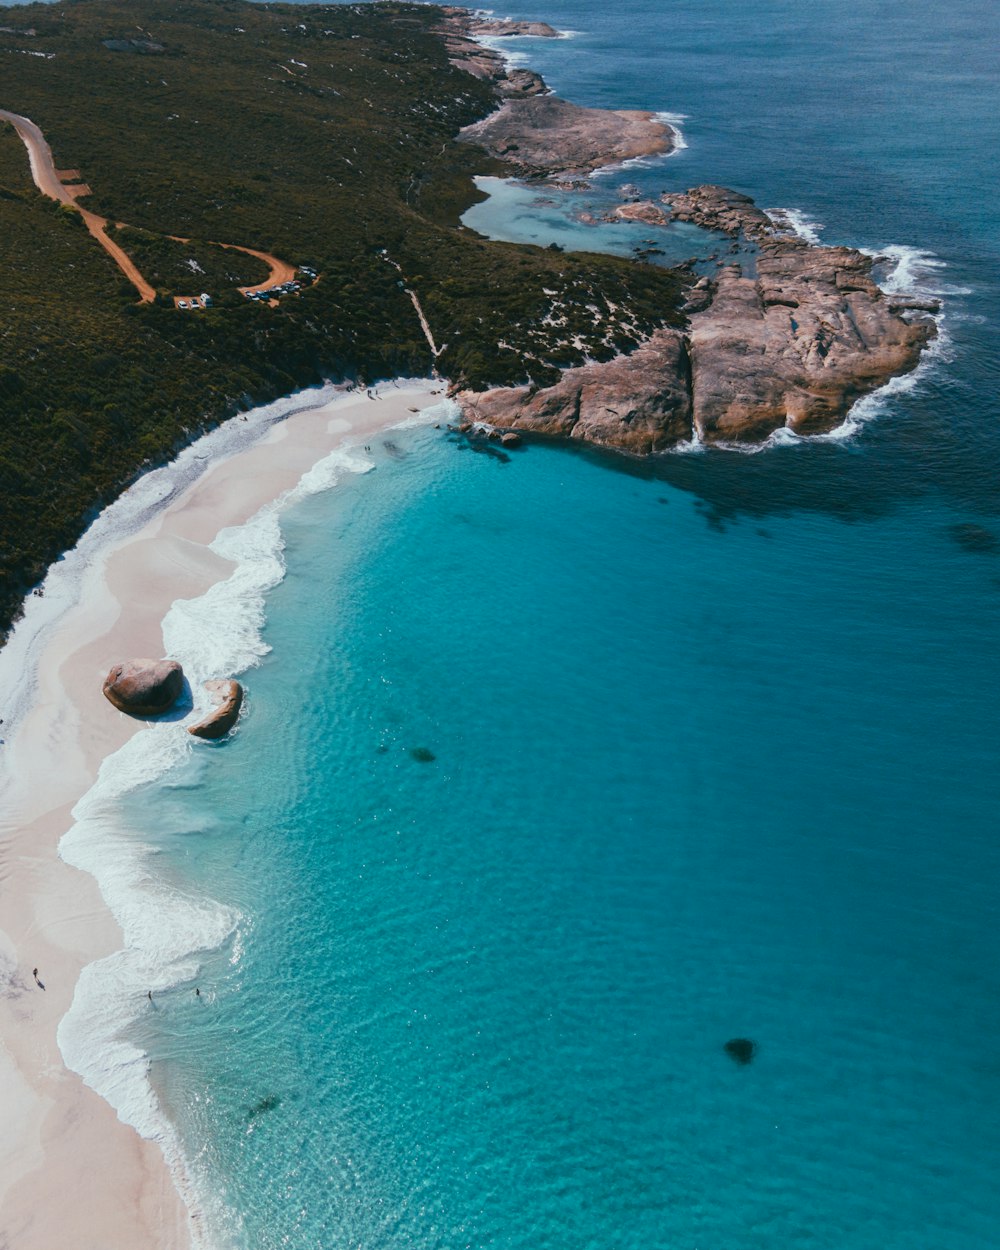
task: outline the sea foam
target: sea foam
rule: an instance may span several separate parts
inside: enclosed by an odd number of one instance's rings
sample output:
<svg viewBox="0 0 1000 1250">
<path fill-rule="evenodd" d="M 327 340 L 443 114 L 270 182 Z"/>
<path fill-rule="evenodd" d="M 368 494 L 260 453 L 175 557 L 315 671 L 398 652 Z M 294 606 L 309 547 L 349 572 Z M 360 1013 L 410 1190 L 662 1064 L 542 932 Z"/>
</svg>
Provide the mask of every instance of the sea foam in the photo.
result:
<svg viewBox="0 0 1000 1250">
<path fill-rule="evenodd" d="M 912 371 L 894 377 L 880 387 L 855 402 L 840 425 L 824 433 L 803 436 L 786 427 L 777 429 L 760 444 L 721 443 L 715 445 L 724 449 L 752 455 L 776 447 L 789 447 L 825 442 L 846 442 L 857 436 L 864 426 L 885 412 L 897 397 L 915 391 L 938 365 L 952 358 L 952 342 L 948 327 L 948 314 L 943 309 L 932 316 L 938 333 L 923 352 L 917 365 Z M 873 276 L 883 292 L 890 295 L 911 295 L 920 298 L 969 295 L 970 288 L 954 286 L 942 280 L 948 264 L 927 250 L 905 245 L 889 245 L 881 249 L 858 248 L 874 260 Z M 778 230 L 794 234 L 812 245 L 823 246 L 818 234 L 824 227 L 800 209 L 778 208 L 765 210 Z M 675 451 L 688 451 L 691 447 L 684 445 Z"/>
<path fill-rule="evenodd" d="M 297 412 L 322 406 L 343 393 L 343 387 L 332 383 L 303 391 L 249 411 L 242 418 L 229 420 L 184 449 L 168 464 L 145 473 L 115 501 L 97 515 L 75 546 L 50 566 L 41 585 L 24 600 L 22 613 L 0 655 L 0 700 L 6 729 L 11 732 L 35 698 L 38 659 L 52 629 L 79 600 L 90 577 L 99 577 L 112 550 L 141 530 L 151 518 L 213 465 L 260 440 L 272 426 Z"/>
<path fill-rule="evenodd" d="M 792 234 L 817 247 L 822 243 L 818 233 L 823 229 L 822 224 L 814 220 L 801 210 L 790 208 L 777 208 L 764 210 L 779 233 Z"/>
<path fill-rule="evenodd" d="M 665 111 L 657 111 L 654 115 L 656 119 L 668 125 L 672 130 L 674 137 L 674 146 L 670 156 L 688 148 L 688 144 L 683 132 L 683 124 L 689 119 L 689 115 L 681 113 Z"/>
<path fill-rule="evenodd" d="M 164 776 L 198 749 L 185 724 L 206 709 L 203 680 L 240 673 L 259 662 L 268 649 L 262 637 L 266 593 L 282 579 L 285 570 L 280 519 L 283 510 L 312 494 L 329 489 L 347 474 L 367 473 L 375 466 L 359 447 L 342 446 L 304 472 L 297 485 L 261 509 L 244 524 L 222 530 L 209 547 L 235 566 L 231 574 L 195 599 L 174 601 L 163 622 L 164 653 L 182 662 L 191 687 L 194 710 L 183 709 L 177 718 L 147 725 L 101 764 L 96 783 L 73 807 L 73 825 L 60 842 L 59 853 L 66 862 L 92 874 L 123 933 L 122 949 L 83 968 L 69 1012 L 59 1024 L 57 1039 L 66 1065 L 113 1106 L 120 1119 L 160 1146 L 191 1209 L 200 1208 L 176 1134 L 149 1081 L 149 1058 L 129 1037 L 130 1026 L 148 1007 L 147 993 L 160 994 L 197 978 L 202 956 L 230 944 L 236 953 L 241 947 L 239 911 L 222 903 L 181 890 L 156 870 L 156 849 L 123 824 L 121 802 L 126 796 Z M 30 621 L 19 654 L 36 657 L 51 626 L 79 599 L 87 575 L 101 571 L 109 553 L 204 471 L 207 461 L 222 459 L 250 441 L 247 427 L 259 434 L 286 414 L 326 403 L 337 391 L 330 386 L 260 409 L 191 445 L 170 465 L 147 475 L 100 515 L 65 562 L 55 565 L 45 581 L 48 622 Z M 456 407 L 446 399 L 397 424 L 395 429 L 454 418 Z M 4 653 L 4 670 L 10 680 L 11 654 Z M 34 687 L 29 681 L 20 694 L 27 701 Z"/>
</svg>

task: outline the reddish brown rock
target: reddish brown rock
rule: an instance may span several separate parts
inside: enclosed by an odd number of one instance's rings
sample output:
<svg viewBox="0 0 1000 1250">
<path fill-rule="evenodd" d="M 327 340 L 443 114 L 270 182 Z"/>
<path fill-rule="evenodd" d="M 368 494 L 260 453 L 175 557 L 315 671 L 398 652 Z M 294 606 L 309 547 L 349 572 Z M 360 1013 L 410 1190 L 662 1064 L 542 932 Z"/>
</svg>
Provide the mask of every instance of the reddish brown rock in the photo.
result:
<svg viewBox="0 0 1000 1250">
<path fill-rule="evenodd" d="M 217 739 L 225 735 L 237 721 L 243 700 L 243 690 L 239 682 L 229 679 L 205 681 L 205 687 L 217 702 L 216 708 L 200 721 L 187 729 L 189 733 L 202 739 Z"/>
<path fill-rule="evenodd" d="M 670 219 L 668 213 L 651 201 L 640 201 L 620 205 L 614 211 L 614 218 L 621 220 L 642 222 L 646 224 L 662 226 L 667 224 Z"/>
<path fill-rule="evenodd" d="M 757 243 L 756 277 L 744 276 L 739 266 L 722 267 L 711 285 L 710 300 L 691 315 L 689 332 L 694 424 L 703 442 L 757 442 L 782 427 L 805 435 L 827 431 L 839 425 L 856 399 L 915 367 L 936 329 L 931 320 L 911 318 L 923 309 L 885 295 L 871 277 L 873 259 L 852 248 L 813 246 L 774 223 L 746 197 L 723 187 L 704 186 L 664 198 L 679 218 Z"/>
<path fill-rule="evenodd" d="M 523 36 L 554 38 L 559 37 L 559 32 L 548 23 L 537 21 L 509 19 L 475 18 L 470 21 L 470 32 L 479 37 L 500 37 Z"/>
<path fill-rule="evenodd" d="M 673 149 L 673 130 L 651 112 L 586 108 L 552 95 L 537 95 L 508 99 L 496 113 L 460 131 L 459 139 L 482 146 L 489 154 L 506 162 L 521 176 L 534 177 L 591 172 L 596 169 L 636 157 L 670 153 Z"/>
<path fill-rule="evenodd" d="M 744 234 L 748 239 L 770 238 L 774 233 L 774 224 L 767 214 L 757 208 L 750 197 L 728 188 L 710 184 L 706 184 L 681 193 L 664 193 L 660 199 L 670 208 L 672 217 L 676 220 L 689 222 L 733 236 Z"/>
<path fill-rule="evenodd" d="M 666 450 L 692 437 L 687 353 L 682 333 L 662 328 L 631 355 L 567 370 L 555 385 L 545 388 L 501 388 L 483 393 L 461 392 L 456 396 L 467 416 L 504 430 L 517 429 L 576 439 L 641 454 Z"/>
<path fill-rule="evenodd" d="M 503 446 L 509 448 L 515 448 L 520 446 L 522 442 L 521 437 L 514 431 L 509 431 L 503 433 L 500 441 Z"/>
<path fill-rule="evenodd" d="M 131 715 L 144 716 L 157 715 L 166 712 L 177 700 L 184 688 L 184 677 L 181 665 L 173 660 L 136 659 L 115 665 L 108 674 L 103 685 L 103 693 L 116 708 Z"/>
</svg>

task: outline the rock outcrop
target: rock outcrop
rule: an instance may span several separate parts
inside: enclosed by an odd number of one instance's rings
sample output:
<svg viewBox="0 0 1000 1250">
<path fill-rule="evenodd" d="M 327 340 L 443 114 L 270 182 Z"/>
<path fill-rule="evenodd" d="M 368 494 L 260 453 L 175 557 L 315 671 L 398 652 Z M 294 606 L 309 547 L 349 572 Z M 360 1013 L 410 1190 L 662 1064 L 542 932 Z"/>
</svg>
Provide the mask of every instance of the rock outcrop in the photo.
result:
<svg viewBox="0 0 1000 1250">
<path fill-rule="evenodd" d="M 136 659 L 115 665 L 108 674 L 103 685 L 103 694 L 119 710 L 131 715 L 144 716 L 159 715 L 169 710 L 180 696 L 184 688 L 184 677 L 181 665 L 173 660 Z"/>
<path fill-rule="evenodd" d="M 531 178 L 585 174 L 605 166 L 641 156 L 663 155 L 673 150 L 673 130 L 651 112 L 586 108 L 570 103 L 554 95 L 535 95 L 524 98 L 509 98 L 496 113 L 460 131 L 461 141 L 477 144 L 493 156 L 506 162 L 518 176 Z"/>
<path fill-rule="evenodd" d="M 446 8 L 439 32 L 444 40 L 451 64 L 479 78 L 493 82 L 502 105 L 494 114 L 460 132 L 460 139 L 480 146 L 509 165 L 515 175 L 534 178 L 591 173 L 595 169 L 636 157 L 670 153 L 674 145 L 674 131 L 651 112 L 602 110 L 577 106 L 550 94 L 541 76 L 530 70 L 510 67 L 499 53 L 477 41 L 483 37 L 530 35 L 557 38 L 558 32 L 546 23 L 476 18 L 466 9 Z"/>
<path fill-rule="evenodd" d="M 230 679 L 220 679 L 205 682 L 205 687 L 217 702 L 217 706 L 205 717 L 194 725 L 188 727 L 188 732 L 196 737 L 213 740 L 222 737 L 231 729 L 238 719 L 243 699 L 243 689 L 238 681 Z"/>
<path fill-rule="evenodd" d="M 456 396 L 467 418 L 504 429 L 519 429 L 547 435 L 572 438 L 640 454 L 666 450 L 691 437 L 691 411 L 687 353 L 683 333 L 662 328 L 631 355 L 567 370 L 555 385 L 545 388 L 502 388 L 483 393 L 459 392 Z"/>
<path fill-rule="evenodd" d="M 885 296 L 871 276 L 874 259 L 851 248 L 816 246 L 780 229 L 748 198 L 726 188 L 703 186 L 683 194 L 662 197 L 677 217 L 757 244 L 756 276 L 745 276 L 738 265 L 722 266 L 715 278 L 709 304 L 691 316 L 689 335 L 694 425 L 702 441 L 757 442 L 782 426 L 804 435 L 830 430 L 840 423 L 856 399 L 915 367 L 922 351 L 936 331 L 932 321 L 906 319 L 898 301 Z"/>
<path fill-rule="evenodd" d="M 552 38 L 559 38 L 559 32 L 546 22 L 511 19 L 473 18 L 469 25 L 470 32 L 479 37 L 501 37 L 526 36 Z"/>
<path fill-rule="evenodd" d="M 687 333 L 661 329 L 630 356 L 568 370 L 555 385 L 545 388 L 504 388 L 480 394 L 458 393 L 466 418 L 494 425 L 576 438 L 637 453 L 665 450 L 695 436 L 705 443 L 754 443 L 785 427 L 803 435 L 827 431 L 839 425 L 856 399 L 915 367 L 937 328 L 923 313 L 937 311 L 935 302 L 886 295 L 871 278 L 874 259 L 851 248 L 814 246 L 778 226 L 747 197 L 726 188 L 707 186 L 661 198 L 672 216 L 750 243 L 755 251 L 752 275 L 733 263 L 699 279 L 689 291 Z M 619 214 L 657 225 L 657 204 L 627 205 Z"/>
<path fill-rule="evenodd" d="M 614 211 L 614 220 L 638 221 L 647 224 L 661 226 L 668 224 L 671 219 L 669 213 L 651 201 L 637 201 L 618 206 Z"/>
</svg>

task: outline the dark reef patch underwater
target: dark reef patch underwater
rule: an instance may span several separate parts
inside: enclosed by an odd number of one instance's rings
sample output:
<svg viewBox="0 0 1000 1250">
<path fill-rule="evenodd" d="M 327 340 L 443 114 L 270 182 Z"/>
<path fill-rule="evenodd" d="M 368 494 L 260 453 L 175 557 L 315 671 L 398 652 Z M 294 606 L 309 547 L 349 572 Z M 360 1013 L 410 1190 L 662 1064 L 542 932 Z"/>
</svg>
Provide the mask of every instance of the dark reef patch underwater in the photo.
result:
<svg viewBox="0 0 1000 1250">
<path fill-rule="evenodd" d="M 756 1056 L 757 1044 L 752 1040 L 745 1038 L 734 1038 L 725 1043 L 724 1050 L 737 1065 L 744 1066 L 749 1065 Z"/>
</svg>

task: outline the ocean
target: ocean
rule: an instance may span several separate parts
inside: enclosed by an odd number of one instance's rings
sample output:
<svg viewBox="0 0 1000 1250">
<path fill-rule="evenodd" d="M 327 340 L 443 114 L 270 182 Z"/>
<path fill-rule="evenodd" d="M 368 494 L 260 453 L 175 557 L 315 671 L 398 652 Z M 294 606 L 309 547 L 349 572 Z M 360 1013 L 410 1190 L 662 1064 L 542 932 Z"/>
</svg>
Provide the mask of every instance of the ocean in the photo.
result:
<svg viewBox="0 0 1000 1250">
<path fill-rule="evenodd" d="M 223 662 L 246 670 L 247 714 L 228 742 L 189 744 L 176 726 L 142 735 L 106 764 L 62 852 L 94 870 L 127 931 L 128 950 L 86 970 L 59 1036 L 68 1062 L 168 1151 L 212 1249 L 773 1250 L 784 1245 L 829 1250 L 993 1250 L 1000 1226 L 1000 1035 L 997 628 L 1000 605 L 1000 215 L 993 168 L 1000 118 L 994 8 L 976 0 L 848 3 L 551 0 L 516 15 L 550 21 L 571 37 L 505 43 L 576 103 L 668 112 L 687 143 L 671 157 L 600 175 L 582 198 L 604 203 L 625 180 L 648 192 L 719 181 L 792 213 L 801 231 L 876 251 L 885 283 L 942 296 L 939 344 L 920 371 L 861 403 L 835 437 L 781 440 L 759 452 L 696 451 L 645 462 L 535 442 L 516 452 L 477 451 L 443 428 L 416 423 L 329 463 L 288 508 L 221 537 L 240 570 L 210 603 L 173 606 L 165 642 L 194 674 Z M 618 251 L 640 244 L 623 226 L 582 227 L 561 199 L 490 185 L 466 223 L 499 236 Z M 737 1063 L 726 1042 L 752 1041 L 752 1063 Z"/>
</svg>

